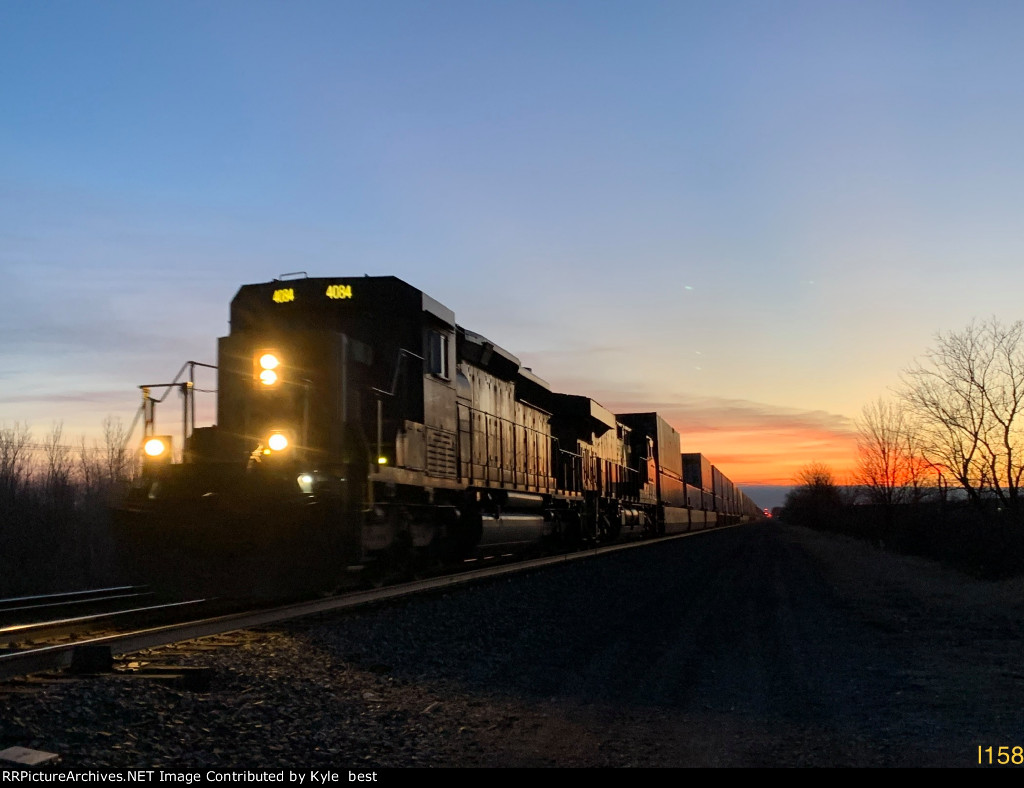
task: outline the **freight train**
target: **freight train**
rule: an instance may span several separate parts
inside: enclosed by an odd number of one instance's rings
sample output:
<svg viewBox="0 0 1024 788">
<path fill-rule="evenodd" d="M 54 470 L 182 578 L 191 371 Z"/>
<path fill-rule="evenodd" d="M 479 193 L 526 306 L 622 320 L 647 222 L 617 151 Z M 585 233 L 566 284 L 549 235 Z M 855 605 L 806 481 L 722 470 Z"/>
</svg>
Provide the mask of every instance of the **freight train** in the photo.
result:
<svg viewBox="0 0 1024 788">
<path fill-rule="evenodd" d="M 443 564 L 543 544 L 571 547 L 634 535 L 654 536 L 758 519 L 758 507 L 701 454 L 681 452 L 679 433 L 657 413 L 613 413 L 588 396 L 559 393 L 510 352 L 457 323 L 453 311 L 395 276 L 314 278 L 301 276 L 242 286 L 231 303 L 229 335 L 219 339 L 216 427 L 191 428 L 193 385 L 178 382 L 185 401 L 182 452 L 173 462 L 168 436 L 156 436 L 150 387 L 143 388 L 146 423 L 143 473 L 116 509 L 120 541 L 147 580 L 159 571 L 194 585 L 226 583 L 229 576 L 275 589 L 296 571 L 312 586 L 323 585 L 343 567 L 350 573 L 379 576 L 421 565 Z"/>
</svg>

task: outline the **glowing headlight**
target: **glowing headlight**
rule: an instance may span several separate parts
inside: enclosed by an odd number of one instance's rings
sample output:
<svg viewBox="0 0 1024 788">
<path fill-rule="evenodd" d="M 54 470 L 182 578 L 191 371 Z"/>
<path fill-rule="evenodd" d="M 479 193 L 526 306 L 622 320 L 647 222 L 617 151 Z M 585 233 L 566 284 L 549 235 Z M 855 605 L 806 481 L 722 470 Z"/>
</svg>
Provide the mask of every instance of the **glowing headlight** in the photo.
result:
<svg viewBox="0 0 1024 788">
<path fill-rule="evenodd" d="M 282 451 L 288 447 L 289 443 L 288 438 L 282 433 L 274 433 L 270 435 L 267 444 L 272 451 Z"/>
<path fill-rule="evenodd" d="M 269 349 L 255 351 L 253 358 L 253 380 L 263 387 L 269 389 L 277 387 L 282 381 L 281 371 L 283 371 L 282 361 L 276 350 Z"/>
<path fill-rule="evenodd" d="M 157 458 L 164 454 L 167 450 L 167 446 L 163 440 L 159 438 L 149 438 L 144 445 L 144 451 L 147 456 L 153 458 Z"/>
<path fill-rule="evenodd" d="M 311 494 L 313 490 L 314 477 L 311 474 L 306 473 L 298 475 L 297 479 L 298 485 L 302 493 Z"/>
</svg>

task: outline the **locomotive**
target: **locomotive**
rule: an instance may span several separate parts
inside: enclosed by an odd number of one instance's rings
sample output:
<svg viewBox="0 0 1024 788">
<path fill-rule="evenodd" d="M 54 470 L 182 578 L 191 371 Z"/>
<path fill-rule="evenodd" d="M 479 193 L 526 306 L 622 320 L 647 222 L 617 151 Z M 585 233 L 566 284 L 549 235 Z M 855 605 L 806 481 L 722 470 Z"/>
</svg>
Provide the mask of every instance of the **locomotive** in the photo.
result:
<svg viewBox="0 0 1024 788">
<path fill-rule="evenodd" d="M 191 383 L 181 387 L 186 398 L 183 451 L 179 462 L 172 462 L 166 437 L 155 436 L 148 389 L 144 470 L 116 510 L 119 539 L 148 580 L 161 572 L 195 588 L 211 584 L 219 590 L 232 578 L 274 590 L 299 577 L 311 587 L 322 586 L 340 573 L 375 576 L 428 564 L 442 564 L 544 544 L 572 547 L 629 535 L 653 536 L 755 519 L 761 510 L 701 454 L 681 454 L 679 433 L 656 413 L 614 414 L 589 397 L 557 392 L 510 352 L 456 323 L 453 311 L 408 283 L 391 276 L 326 278 L 294 277 L 240 287 L 230 306 L 230 333 L 218 341 L 216 427 L 189 428 Z"/>
</svg>

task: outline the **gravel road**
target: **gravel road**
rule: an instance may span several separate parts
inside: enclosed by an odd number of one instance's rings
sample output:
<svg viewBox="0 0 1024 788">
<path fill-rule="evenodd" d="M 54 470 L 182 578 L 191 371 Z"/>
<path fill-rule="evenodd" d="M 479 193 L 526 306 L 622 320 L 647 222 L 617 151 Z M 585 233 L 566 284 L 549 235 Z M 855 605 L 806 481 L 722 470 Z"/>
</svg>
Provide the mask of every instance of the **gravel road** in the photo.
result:
<svg viewBox="0 0 1024 788">
<path fill-rule="evenodd" d="M 205 693 L 138 677 L 116 675 L 0 686 L 0 748 L 19 746 L 59 753 L 65 766 L 163 768 L 378 768 L 419 766 L 564 767 L 813 766 L 977 766 L 979 747 L 1024 747 L 1024 668 L 1020 663 L 1024 581 L 980 582 L 920 560 L 896 556 L 836 537 L 774 524 L 717 531 L 352 614 L 148 652 L 131 659 L 212 667 L 213 683 Z"/>
</svg>

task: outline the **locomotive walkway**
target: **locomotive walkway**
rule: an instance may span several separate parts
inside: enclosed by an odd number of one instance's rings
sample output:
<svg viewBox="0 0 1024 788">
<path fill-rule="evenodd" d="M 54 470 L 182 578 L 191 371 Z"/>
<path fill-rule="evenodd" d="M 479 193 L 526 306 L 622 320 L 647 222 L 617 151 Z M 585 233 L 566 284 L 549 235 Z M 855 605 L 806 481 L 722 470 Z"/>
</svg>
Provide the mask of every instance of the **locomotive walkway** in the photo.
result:
<svg viewBox="0 0 1024 788">
<path fill-rule="evenodd" d="M 204 667 L 213 675 L 204 691 L 113 676 L 43 684 L 0 695 L 0 748 L 19 746 L 59 753 L 67 765 L 163 768 L 256 767 L 312 769 L 429 766 L 977 766 L 980 748 L 1021 747 L 1024 734 L 1024 678 L 1018 665 L 1024 582 L 980 583 L 921 561 L 885 554 L 856 543 L 774 524 L 721 530 L 518 577 L 310 623 L 232 636 L 221 646 L 204 642 L 132 656 Z"/>
</svg>

